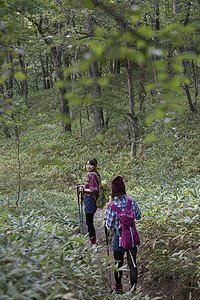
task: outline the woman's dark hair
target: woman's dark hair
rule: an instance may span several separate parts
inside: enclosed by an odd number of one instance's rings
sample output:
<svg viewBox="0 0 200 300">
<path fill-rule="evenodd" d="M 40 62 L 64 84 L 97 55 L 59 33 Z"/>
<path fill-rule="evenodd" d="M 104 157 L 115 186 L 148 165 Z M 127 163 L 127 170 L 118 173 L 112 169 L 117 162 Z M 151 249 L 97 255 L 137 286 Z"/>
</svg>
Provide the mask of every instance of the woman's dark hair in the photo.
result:
<svg viewBox="0 0 200 300">
<path fill-rule="evenodd" d="M 95 158 L 91 158 L 87 160 L 86 163 L 89 162 L 89 164 L 95 167 L 96 169 L 97 167 L 97 160 Z"/>
<path fill-rule="evenodd" d="M 123 196 L 123 195 L 127 195 L 126 194 L 125 188 L 124 191 L 116 192 L 112 191 L 112 192 L 111 196 L 112 200 L 113 201 L 115 197 L 119 197 L 119 198 Z"/>
<path fill-rule="evenodd" d="M 97 161 L 95 158 L 91 158 L 87 160 L 85 164 L 85 167 L 88 161 L 90 165 L 93 166 L 94 166 L 96 172 L 99 177 L 101 178 L 101 177 L 98 171 L 97 170 Z"/>
</svg>

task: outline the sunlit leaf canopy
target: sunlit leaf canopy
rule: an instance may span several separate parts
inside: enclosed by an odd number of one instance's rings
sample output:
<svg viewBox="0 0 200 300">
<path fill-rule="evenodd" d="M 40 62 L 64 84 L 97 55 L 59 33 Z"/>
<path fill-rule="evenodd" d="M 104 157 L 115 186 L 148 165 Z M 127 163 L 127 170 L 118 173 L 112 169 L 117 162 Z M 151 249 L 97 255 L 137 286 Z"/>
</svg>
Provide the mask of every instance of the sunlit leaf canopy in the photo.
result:
<svg viewBox="0 0 200 300">
<path fill-rule="evenodd" d="M 145 292 L 138 290 L 136 295 L 122 296 L 126 299 L 146 299 L 146 280 L 151 280 L 151 287 L 163 282 L 180 288 L 178 296 L 183 293 L 185 299 L 199 299 L 199 285 L 200 277 L 198 260 L 199 250 L 199 168 L 200 164 L 199 147 L 199 95 L 200 1 L 147 0 L 129 1 L 124 0 L 18 1 L 0 0 L 0 93 L 0 195 L 1 211 L 0 215 L 1 233 L 1 268 L 0 297 L 24 299 L 46 299 L 74 297 L 78 299 L 95 299 L 111 298 L 108 285 L 107 265 L 110 261 L 106 254 L 98 264 L 92 249 L 88 249 L 87 238 L 81 235 L 77 202 L 76 185 L 86 181 L 85 163 L 89 157 L 97 157 L 99 173 L 109 184 L 116 175 L 120 174 L 125 179 L 127 195 L 134 197 L 141 208 L 142 218 L 138 225 L 141 237 L 141 250 L 138 254 L 139 270 L 146 271 L 140 278 Z M 167 295 L 176 299 L 171 288 Z M 99 222 L 104 218 L 104 210 Z"/>
<path fill-rule="evenodd" d="M 149 70 L 146 72 L 153 74 L 144 85 L 144 89 L 147 93 L 156 90 L 160 92 L 173 92 L 178 93 L 183 86 L 189 86 L 192 82 L 190 72 L 186 70 L 186 64 L 195 64 L 198 68 L 199 60 L 198 51 L 200 43 L 197 33 L 199 29 L 197 12 L 199 8 L 198 0 L 189 5 L 187 1 L 183 1 L 180 9 L 176 13 L 173 1 L 161 1 L 157 4 L 152 1 L 138 1 L 137 5 L 129 1 L 105 1 L 90 0 L 86 1 L 64 1 L 60 3 L 53 1 L 1 1 L 2 8 L 1 13 L 3 21 L 1 25 L 1 40 L 4 47 L 1 52 L 2 69 L 0 81 L 5 83 L 14 64 L 15 82 L 23 86 L 22 81 L 26 82 L 39 67 L 40 63 L 38 57 L 44 54 L 52 57 L 53 50 L 58 51 L 53 60 L 58 64 L 53 71 L 56 78 L 55 86 L 59 91 L 63 90 L 64 98 L 70 109 L 81 104 L 89 105 L 94 101 L 99 103 L 100 107 L 108 107 L 108 102 L 99 95 L 95 101 L 91 91 L 94 85 L 99 86 L 102 90 L 107 88 L 113 80 L 114 76 L 110 73 L 109 66 L 111 61 L 120 61 L 122 68 L 126 70 L 125 61 L 130 60 L 137 70 Z M 98 63 L 101 73 L 99 77 L 90 76 L 91 65 Z M 19 58 L 27 62 L 27 71 L 17 64 Z M 69 116 L 65 118 L 60 117 L 64 122 L 69 123 L 71 119 Z M 13 62 L 8 62 L 8 54 Z M 89 19 L 93 24 L 90 29 Z M 30 71 L 32 75 L 24 74 Z M 59 61 L 55 61 L 59 57 Z"/>
</svg>

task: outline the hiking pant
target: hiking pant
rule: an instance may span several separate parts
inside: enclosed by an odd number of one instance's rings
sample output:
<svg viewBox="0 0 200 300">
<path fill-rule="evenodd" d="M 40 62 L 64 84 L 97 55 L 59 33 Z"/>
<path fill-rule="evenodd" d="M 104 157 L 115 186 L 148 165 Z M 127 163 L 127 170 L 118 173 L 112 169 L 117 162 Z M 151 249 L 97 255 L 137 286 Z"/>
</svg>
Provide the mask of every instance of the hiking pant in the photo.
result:
<svg viewBox="0 0 200 300">
<path fill-rule="evenodd" d="M 134 284 L 136 287 L 138 274 L 136 263 L 137 247 L 135 247 L 130 250 L 126 250 L 127 254 L 127 260 L 128 266 L 130 270 L 130 280 L 131 288 Z M 114 251 L 114 258 L 117 262 L 115 263 L 118 263 L 118 268 L 122 267 L 123 266 L 124 254 L 126 252 L 122 252 Z M 115 278 L 116 284 L 121 284 L 122 275 L 122 271 L 116 272 L 115 270 Z M 134 264 L 133 262 L 134 259 Z"/>
<path fill-rule="evenodd" d="M 94 213 L 86 213 L 86 223 L 88 227 L 88 231 L 90 240 L 93 241 L 95 240 L 96 243 L 96 234 L 94 224 Z"/>
</svg>

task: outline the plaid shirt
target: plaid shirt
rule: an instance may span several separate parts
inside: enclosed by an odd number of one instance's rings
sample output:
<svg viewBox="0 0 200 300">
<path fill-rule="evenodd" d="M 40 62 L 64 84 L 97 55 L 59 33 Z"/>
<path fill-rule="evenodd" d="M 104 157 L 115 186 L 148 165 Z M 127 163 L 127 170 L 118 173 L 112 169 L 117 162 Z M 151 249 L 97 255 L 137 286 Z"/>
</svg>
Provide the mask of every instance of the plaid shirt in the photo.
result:
<svg viewBox="0 0 200 300">
<path fill-rule="evenodd" d="M 116 212 L 108 206 L 106 214 L 106 225 L 109 230 L 114 227 L 117 230 L 121 228 L 117 212 Z M 128 202 L 128 197 L 125 195 L 124 194 L 121 198 L 115 197 L 113 203 L 123 211 L 125 210 Z M 131 210 L 133 210 L 135 219 L 139 220 L 141 217 L 141 212 L 136 202 L 133 198 L 131 198 L 132 200 Z"/>
<path fill-rule="evenodd" d="M 97 197 L 98 195 L 99 188 L 99 184 L 97 176 L 98 176 L 91 172 L 91 173 L 88 174 L 88 177 L 85 184 L 84 188 L 86 189 L 90 189 L 92 192 L 93 193 L 89 192 L 85 192 L 84 195 L 91 197 L 91 196 L 94 197 L 94 196 Z M 94 170 L 93 172 L 95 172 Z"/>
</svg>

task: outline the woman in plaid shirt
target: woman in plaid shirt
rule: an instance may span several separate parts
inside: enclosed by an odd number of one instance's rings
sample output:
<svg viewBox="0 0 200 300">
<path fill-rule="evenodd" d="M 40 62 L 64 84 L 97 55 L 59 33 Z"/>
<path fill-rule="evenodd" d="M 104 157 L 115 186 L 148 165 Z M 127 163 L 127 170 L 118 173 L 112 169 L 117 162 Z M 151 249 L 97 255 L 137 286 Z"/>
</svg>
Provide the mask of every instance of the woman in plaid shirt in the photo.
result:
<svg viewBox="0 0 200 300">
<path fill-rule="evenodd" d="M 97 160 L 94 158 L 90 158 L 86 163 L 85 167 L 88 172 L 88 177 L 85 184 L 84 189 L 80 186 L 79 188 L 80 190 L 84 190 L 84 201 L 85 207 L 86 223 L 88 227 L 88 231 L 91 244 L 97 244 L 96 238 L 96 234 L 94 224 L 94 215 L 97 209 L 96 202 L 97 197 L 98 199 L 99 189 L 99 183 L 100 175 L 97 170 Z"/>
<path fill-rule="evenodd" d="M 137 246 L 128 251 L 123 248 L 120 243 L 121 228 L 117 213 L 112 208 L 108 206 L 106 214 L 106 225 L 108 230 L 114 228 L 113 248 L 114 254 L 114 258 L 118 264 L 118 268 L 121 268 L 123 265 L 123 260 L 125 251 L 127 251 L 127 256 L 128 264 L 130 271 L 130 277 L 131 289 L 134 285 L 136 288 L 138 273 L 137 274 L 136 258 L 137 250 Z M 112 202 L 123 211 L 125 210 L 128 202 L 128 198 L 126 195 L 124 179 L 120 176 L 116 176 L 113 180 L 111 184 L 112 194 Z M 121 293 L 123 290 L 121 281 L 122 279 L 122 271 L 118 271 L 120 272 L 115 272 L 115 283 L 111 290 L 116 290 L 117 293 Z M 131 210 L 133 210 L 135 219 L 139 220 L 141 217 L 141 212 L 135 200 L 131 198 L 132 202 L 131 206 Z"/>
</svg>

